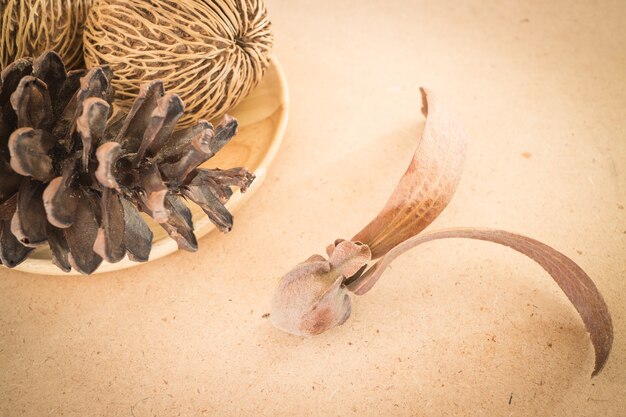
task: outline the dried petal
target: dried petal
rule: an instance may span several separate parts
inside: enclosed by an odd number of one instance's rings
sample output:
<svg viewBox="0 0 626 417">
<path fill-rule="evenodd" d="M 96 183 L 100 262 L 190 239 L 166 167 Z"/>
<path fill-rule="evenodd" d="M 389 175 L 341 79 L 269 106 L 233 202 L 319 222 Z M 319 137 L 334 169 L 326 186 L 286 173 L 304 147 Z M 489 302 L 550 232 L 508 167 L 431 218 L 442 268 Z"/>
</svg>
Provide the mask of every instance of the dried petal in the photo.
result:
<svg viewBox="0 0 626 417">
<path fill-rule="evenodd" d="M 163 223 L 168 221 L 168 212 L 165 206 L 165 200 L 168 190 L 161 178 L 158 168 L 154 165 L 148 165 L 143 167 L 143 168 L 140 174 L 141 185 L 146 195 L 142 195 L 143 202 L 149 210 L 150 214 L 156 222 Z"/>
<path fill-rule="evenodd" d="M 210 147 L 214 133 L 210 130 L 205 130 L 194 137 L 192 141 L 184 147 L 181 151 L 180 159 L 174 162 L 167 162 L 160 165 L 160 170 L 167 182 L 175 186 L 183 183 L 189 174 L 198 166 L 210 158 L 213 154 Z"/>
<path fill-rule="evenodd" d="M 55 143 L 54 137 L 42 130 L 38 129 L 37 130 L 27 127 L 23 127 L 14 131 L 9 138 L 8 147 L 10 155 L 10 165 L 15 172 L 24 176 L 30 176 L 42 182 L 48 182 L 52 177 L 54 173 L 52 158 L 47 154 Z"/>
<path fill-rule="evenodd" d="M 191 183 L 198 185 L 202 183 L 209 182 L 216 185 L 220 188 L 220 191 L 215 192 L 216 195 L 223 196 L 227 196 L 226 202 L 232 193 L 229 187 L 239 187 L 242 193 L 246 192 L 248 188 L 255 179 L 255 175 L 244 168 L 239 167 L 227 170 L 213 169 L 196 169 Z"/>
<path fill-rule="evenodd" d="M 109 88 L 110 88 L 110 71 L 104 67 L 96 67 L 89 70 L 86 75 L 80 79 L 80 89 L 77 93 L 77 97 L 76 106 L 80 113 L 83 103 L 87 98 L 92 97 L 100 98 L 107 101 Z"/>
<path fill-rule="evenodd" d="M 135 158 L 135 165 L 137 165 L 143 160 L 146 155 L 154 156 L 169 139 L 175 127 L 178 120 L 184 113 L 184 104 L 178 95 L 174 94 L 167 94 L 157 100 L 157 106 L 152 113 L 140 146 Z"/>
<path fill-rule="evenodd" d="M 60 56 L 56 53 L 52 51 L 46 51 L 33 60 L 33 66 L 32 75 L 43 81 L 47 86 L 50 96 L 53 109 L 53 114 L 55 119 L 61 113 L 64 108 L 64 104 L 62 100 L 58 100 L 60 92 L 67 78 L 66 68 Z"/>
<path fill-rule="evenodd" d="M 164 94 L 164 90 L 162 81 L 158 80 L 147 83 L 141 85 L 139 93 L 132 106 L 116 139 L 117 142 L 121 143 L 127 152 L 134 153 L 138 151 L 143 139 L 144 133 L 150 122 L 152 113 L 157 106 L 157 102 Z"/>
<path fill-rule="evenodd" d="M 118 142 L 107 142 L 97 147 L 96 156 L 98 163 L 98 167 L 95 173 L 96 178 L 103 186 L 119 190 L 120 188 L 115 175 L 115 166 L 120 157 L 123 155 L 124 151 Z"/>
<path fill-rule="evenodd" d="M 210 144 L 210 148 L 213 154 L 215 154 L 225 146 L 232 138 L 236 134 L 238 126 L 238 123 L 236 119 L 228 115 L 225 115 L 220 123 L 215 130 L 215 134 L 212 138 Z"/>
<path fill-rule="evenodd" d="M 62 90 L 59 94 L 66 103 L 55 124 L 52 132 L 55 137 L 60 138 L 60 143 L 67 152 L 71 151 L 74 144 L 73 139 L 72 130 L 75 119 L 79 117 L 83 110 L 83 102 L 90 97 L 95 97 L 107 100 L 107 91 L 110 87 L 109 81 L 102 67 L 97 67 L 89 70 L 85 75 L 83 71 L 72 71 L 66 81 Z"/>
<path fill-rule="evenodd" d="M 102 258 L 92 250 L 93 245 L 96 239 L 99 226 L 97 218 L 97 204 L 94 196 L 87 192 L 83 191 L 77 196 L 77 207 L 74 220 L 71 226 L 63 230 L 70 252 L 68 256 L 69 262 L 73 268 L 81 273 L 86 275 L 90 274 L 96 270 L 102 262 Z"/>
<path fill-rule="evenodd" d="M 189 185 L 192 186 L 198 186 L 207 187 L 213 195 L 215 195 L 222 204 L 225 204 L 229 200 L 233 193 L 231 187 L 226 184 L 219 182 L 219 183 L 212 178 L 208 176 L 204 177 L 196 175 Z M 200 171 L 198 168 L 196 171 Z"/>
<path fill-rule="evenodd" d="M 107 126 L 102 142 L 108 142 L 115 141 L 120 131 L 123 126 L 125 118 L 125 114 L 114 107 L 114 109 L 109 118 Z"/>
<path fill-rule="evenodd" d="M 197 136 L 201 134 L 208 135 L 208 131 L 212 131 L 213 127 L 210 123 L 204 120 L 200 120 L 197 124 L 175 132 L 171 135 L 169 139 L 158 152 L 157 157 L 158 161 L 178 160 L 184 148 Z"/>
<path fill-rule="evenodd" d="M 52 263 L 65 272 L 69 272 L 71 269 L 71 265 L 68 258 L 69 252 L 69 248 L 62 229 L 57 228 L 48 223 L 47 227 L 48 243 L 51 249 Z"/>
<path fill-rule="evenodd" d="M 77 206 L 78 193 L 72 184 L 76 173 L 76 169 L 75 164 L 68 164 L 64 171 L 63 176 L 55 178 L 50 182 L 43 193 L 42 199 L 48 221 L 53 225 L 59 228 L 67 228 L 73 223 L 75 213 Z"/>
<path fill-rule="evenodd" d="M 232 216 L 229 212 L 216 196 L 212 192 L 210 188 L 207 184 L 196 185 L 192 183 L 189 186 L 182 188 L 183 195 L 198 204 L 207 215 L 212 222 L 219 228 L 219 230 L 225 233 L 231 231 L 233 224 L 233 220 Z"/>
<path fill-rule="evenodd" d="M 11 231 L 24 246 L 35 247 L 46 242 L 47 238 L 46 229 L 46 218 L 45 211 L 42 199 L 42 195 L 45 188 L 45 184 L 35 180 L 25 177 L 22 181 L 18 193 L 18 197 L 16 210 L 11 222 Z"/>
<path fill-rule="evenodd" d="M 81 78 L 85 76 L 88 71 L 84 69 L 77 70 L 73 70 L 66 74 L 66 78 L 56 96 L 51 95 L 54 117 L 56 121 L 55 128 L 59 123 L 59 119 L 70 103 L 72 99 L 76 100 L 77 92 L 80 88 Z M 74 105 L 71 115 L 75 114 L 76 107 L 74 101 Z"/>
<path fill-rule="evenodd" d="M 0 74 L 0 103 L 8 103 L 10 97 L 17 87 L 22 78 L 31 74 L 33 69 L 33 60 L 29 57 L 25 57 L 16 60 L 7 66 Z"/>
<path fill-rule="evenodd" d="M 422 110 L 427 119 L 421 139 L 407 170 L 381 212 L 362 230 L 351 240 L 366 243 L 371 249 L 373 258 L 378 258 L 403 241 L 419 233 L 433 221 L 447 205 L 454 193 L 460 180 L 465 155 L 466 139 L 464 132 L 441 104 L 439 99 L 430 92 L 422 89 L 423 106 Z"/>
<path fill-rule="evenodd" d="M 589 333 L 595 349 L 596 361 L 592 376 L 597 374 L 603 367 L 608 357 L 613 342 L 613 329 L 612 322 L 606 303 L 591 279 L 575 262 L 556 250 L 536 240 L 520 235 L 499 230 L 468 228 L 461 228 L 437 231 L 415 237 L 397 246 L 368 270 L 363 275 L 348 286 L 350 290 L 359 295 L 368 291 L 380 277 L 388 265 L 398 256 L 417 245 L 434 240 L 448 238 L 465 238 L 489 241 L 507 246 L 531 258 L 545 269 L 560 287 L 579 313 Z"/>
<path fill-rule="evenodd" d="M 148 261 L 152 243 L 153 233 L 141 217 L 136 207 L 122 196 L 121 201 L 123 206 L 125 227 L 124 243 L 128 253 L 129 259 L 138 262 L 144 262 Z"/>
<path fill-rule="evenodd" d="M 166 197 L 165 206 L 169 213 L 169 216 L 166 223 L 160 223 L 161 227 L 166 230 L 170 237 L 176 241 L 179 249 L 195 252 L 198 248 L 197 240 L 193 232 L 193 225 L 191 212 L 177 196 L 170 195 Z"/>
<path fill-rule="evenodd" d="M 11 221 L 7 220 L 0 220 L 0 260 L 2 264 L 10 268 L 12 268 L 23 262 L 34 249 L 26 246 L 22 245 L 12 233 L 11 230 Z"/>
<path fill-rule="evenodd" d="M 124 258 L 126 251 L 124 243 L 125 235 L 125 230 L 124 209 L 119 194 L 115 191 L 108 188 L 105 188 L 102 194 L 101 207 L 102 219 L 101 226 L 98 231 L 97 237 L 93 247 L 94 252 L 101 256 L 106 261 L 112 263 L 118 262 Z"/>
<path fill-rule="evenodd" d="M 53 120 L 51 102 L 47 86 L 42 81 L 35 77 L 31 76 L 26 76 L 21 79 L 16 91 L 11 95 L 10 102 L 17 116 L 17 127 L 31 127 L 37 129 L 49 129 Z"/>
<path fill-rule="evenodd" d="M 83 103 L 81 115 L 76 120 L 76 130 L 81 138 L 83 146 L 83 155 L 82 159 L 83 169 L 86 173 L 89 166 L 89 160 L 91 156 L 92 148 L 99 145 L 104 133 L 110 108 L 109 104 L 101 98 L 93 97 L 88 97 Z"/>
<path fill-rule="evenodd" d="M 0 157 L 4 154 L 9 135 L 15 130 L 17 123 L 17 116 L 10 103 L 10 98 L 17 88 L 22 78 L 32 73 L 32 58 L 21 58 L 8 65 L 0 74 Z"/>
<path fill-rule="evenodd" d="M 335 270 L 344 277 L 350 277 L 357 273 L 362 268 L 371 260 L 371 254 L 369 246 L 354 242 L 343 240 L 336 243 L 329 251 L 329 261 L 333 269 Z"/>
</svg>

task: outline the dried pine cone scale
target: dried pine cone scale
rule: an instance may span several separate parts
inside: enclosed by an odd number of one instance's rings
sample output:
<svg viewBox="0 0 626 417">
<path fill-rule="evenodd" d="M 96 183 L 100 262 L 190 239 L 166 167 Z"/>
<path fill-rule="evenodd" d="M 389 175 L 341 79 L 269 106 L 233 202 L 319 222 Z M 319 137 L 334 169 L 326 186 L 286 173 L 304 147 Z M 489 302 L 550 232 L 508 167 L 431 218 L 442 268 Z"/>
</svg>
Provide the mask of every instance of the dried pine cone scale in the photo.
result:
<svg viewBox="0 0 626 417">
<path fill-rule="evenodd" d="M 54 52 L 47 52 L 34 60 L 21 58 L 1 73 L 0 100 L 0 261 L 11 268 L 27 258 L 34 248 L 47 242 L 51 250 L 53 263 L 65 272 L 74 269 L 85 274 L 95 271 L 103 261 L 118 262 L 127 255 L 133 261 L 148 261 L 153 234 L 138 212 L 143 211 L 157 221 L 182 250 L 196 251 L 198 246 L 194 232 L 191 212 L 183 201 L 190 200 L 199 205 L 220 230 L 227 232 L 232 228 L 232 217 L 224 205 L 232 194 L 232 187 L 239 187 L 243 193 L 255 178 L 244 167 L 227 170 L 197 168 L 222 148 L 236 133 L 237 121 L 228 115 L 216 128 L 205 121 L 175 132 L 176 124 L 184 113 L 184 105 L 177 95 L 165 93 L 161 81 L 145 84 L 129 112 L 110 118 L 113 91 L 110 84 L 111 72 L 106 66 L 67 73 L 61 59 Z"/>
</svg>

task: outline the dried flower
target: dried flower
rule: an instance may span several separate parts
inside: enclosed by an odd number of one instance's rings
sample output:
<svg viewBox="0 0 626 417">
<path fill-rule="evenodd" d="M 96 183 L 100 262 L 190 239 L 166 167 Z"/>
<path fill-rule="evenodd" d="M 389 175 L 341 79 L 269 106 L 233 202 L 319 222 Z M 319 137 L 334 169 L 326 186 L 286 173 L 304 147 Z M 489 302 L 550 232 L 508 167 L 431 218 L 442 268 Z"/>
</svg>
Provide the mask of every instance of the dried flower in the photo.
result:
<svg viewBox="0 0 626 417">
<path fill-rule="evenodd" d="M 545 244 L 524 236 L 499 230 L 471 228 L 455 228 L 420 234 L 446 207 L 457 188 L 465 156 L 466 140 L 463 132 L 432 92 L 422 90 L 423 106 L 422 110 L 427 119 L 423 134 L 409 167 L 380 213 L 350 241 L 338 240 L 326 250 L 330 259 L 315 255 L 294 268 L 282 278 L 273 298 L 270 319 L 277 328 L 297 335 L 312 336 L 344 323 L 350 315 L 350 292 L 360 296 L 370 290 L 390 263 L 398 256 L 417 245 L 433 240 L 447 238 L 467 238 L 495 242 L 517 250 L 540 264 L 558 284 L 577 310 L 589 333 L 595 350 L 596 360 L 592 376 L 597 374 L 606 362 L 613 342 L 613 330 L 611 318 L 604 300 L 589 276 L 569 258 Z"/>
<path fill-rule="evenodd" d="M 109 117 L 113 92 L 110 84 L 111 73 L 108 67 L 96 67 L 86 72 L 81 70 L 67 73 L 59 55 L 48 51 L 36 59 L 20 59 L 2 71 L 0 91 L 0 261 L 11 268 L 23 261 L 34 247 L 48 243 L 52 252 L 53 263 L 66 272 L 73 268 L 86 275 L 94 272 L 103 261 L 118 262 L 127 254 L 133 261 L 147 261 L 151 249 L 152 233 L 138 212 L 146 212 L 163 227 L 182 249 L 194 251 L 198 248 L 190 212 L 183 202 L 183 197 L 197 203 L 222 232 L 228 232 L 234 222 L 224 205 L 232 194 L 231 187 L 239 187 L 243 193 L 255 177 L 243 168 L 226 170 L 197 168 L 222 148 L 236 133 L 237 121 L 227 115 L 216 128 L 205 121 L 175 132 L 176 123 L 185 110 L 181 100 L 176 94 L 165 94 L 162 83 L 158 80 L 144 85 L 128 113 Z"/>
</svg>

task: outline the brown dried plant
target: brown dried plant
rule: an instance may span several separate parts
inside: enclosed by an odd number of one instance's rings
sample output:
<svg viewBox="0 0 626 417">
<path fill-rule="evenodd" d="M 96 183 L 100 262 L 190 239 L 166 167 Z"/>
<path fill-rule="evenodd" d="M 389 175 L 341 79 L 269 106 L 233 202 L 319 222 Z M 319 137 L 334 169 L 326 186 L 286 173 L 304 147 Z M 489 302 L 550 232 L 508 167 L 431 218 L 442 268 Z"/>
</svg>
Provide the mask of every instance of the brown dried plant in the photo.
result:
<svg viewBox="0 0 626 417">
<path fill-rule="evenodd" d="M 605 302 L 590 277 L 572 260 L 549 246 L 530 238 L 506 231 L 475 228 L 453 228 L 420 234 L 445 208 L 455 192 L 459 182 L 465 157 L 466 139 L 463 131 L 432 92 L 422 90 L 423 112 L 427 119 L 421 139 L 407 170 L 381 212 L 364 228 L 350 240 L 337 240 L 326 249 L 328 257 L 313 255 L 282 277 L 272 300 L 270 319 L 274 326 L 292 334 L 307 336 L 316 335 L 344 323 L 351 314 L 351 294 L 362 295 L 369 291 L 394 259 L 411 248 L 429 241 L 447 238 L 466 238 L 488 241 L 507 246 L 531 258 L 545 269 L 556 282 L 577 310 L 588 331 L 595 350 L 595 365 L 592 376 L 600 372 L 608 357 L 613 341 L 612 321 Z"/>
<path fill-rule="evenodd" d="M 61 59 L 55 52 L 47 52 L 35 59 L 23 58 L 8 66 L 0 75 L 0 262 L 6 266 L 13 267 L 25 260 L 34 248 L 47 243 L 51 249 L 53 263 L 66 272 L 73 268 L 86 275 L 94 272 L 103 261 L 118 262 L 126 255 L 133 261 L 148 261 L 153 234 L 139 213 L 144 212 L 155 220 L 177 243 L 179 248 L 191 251 L 198 250 L 191 215 L 183 199 L 188 199 L 199 205 L 221 232 L 229 232 L 234 220 L 224 205 L 232 194 L 232 186 L 245 191 L 255 177 L 243 167 L 226 170 L 198 168 L 222 148 L 236 133 L 237 121 L 227 115 L 215 129 L 208 121 L 201 121 L 188 128 L 176 131 L 177 120 L 184 114 L 184 102 L 175 94 L 166 94 L 160 80 L 144 84 L 129 111 L 109 117 L 113 95 L 110 69 L 106 66 L 67 72 Z"/>
</svg>

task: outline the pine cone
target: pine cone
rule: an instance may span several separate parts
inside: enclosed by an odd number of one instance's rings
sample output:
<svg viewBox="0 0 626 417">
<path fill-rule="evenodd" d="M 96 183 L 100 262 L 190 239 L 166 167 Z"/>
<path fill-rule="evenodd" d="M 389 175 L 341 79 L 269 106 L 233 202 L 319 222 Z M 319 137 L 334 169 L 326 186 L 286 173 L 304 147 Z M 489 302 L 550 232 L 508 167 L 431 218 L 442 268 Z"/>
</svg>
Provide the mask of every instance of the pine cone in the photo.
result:
<svg viewBox="0 0 626 417">
<path fill-rule="evenodd" d="M 17 60 L 1 72 L 0 87 L 0 261 L 12 268 L 27 258 L 34 248 L 47 242 L 51 249 L 53 263 L 67 273 L 72 267 L 84 274 L 91 274 L 103 261 L 118 262 L 127 254 L 132 261 L 148 261 L 153 234 L 138 212 L 145 212 L 158 222 L 177 243 L 179 248 L 191 251 L 198 250 L 190 211 L 184 203 L 184 198 L 197 203 L 222 232 L 229 232 L 234 220 L 224 205 L 232 194 L 231 187 L 239 187 L 244 193 L 255 177 L 243 168 L 225 170 L 197 168 L 222 148 L 236 133 L 237 121 L 227 115 L 215 129 L 205 120 L 183 130 L 175 131 L 176 123 L 185 110 L 181 100 L 176 94 L 164 94 L 162 82 L 156 81 L 144 85 L 128 114 L 109 117 L 114 92 L 110 84 L 112 74 L 107 66 L 67 72 L 61 59 L 55 52 L 47 52 L 33 60 L 29 58 Z"/>
</svg>

